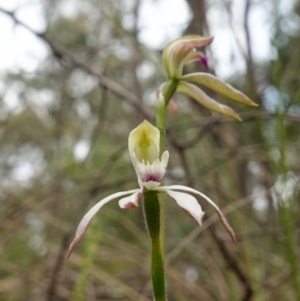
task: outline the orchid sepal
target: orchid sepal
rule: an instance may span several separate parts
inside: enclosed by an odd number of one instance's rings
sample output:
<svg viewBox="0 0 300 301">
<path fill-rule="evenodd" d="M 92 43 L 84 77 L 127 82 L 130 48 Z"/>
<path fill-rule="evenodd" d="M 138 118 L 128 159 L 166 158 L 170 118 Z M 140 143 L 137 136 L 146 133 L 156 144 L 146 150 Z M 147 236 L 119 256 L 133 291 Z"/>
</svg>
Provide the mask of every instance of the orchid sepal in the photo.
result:
<svg viewBox="0 0 300 301">
<path fill-rule="evenodd" d="M 219 103 L 210 97 L 195 85 L 182 81 L 180 81 L 177 88 L 179 92 L 184 94 L 190 97 L 195 100 L 201 105 L 205 107 L 210 110 L 226 116 L 230 117 L 239 121 L 243 121 L 242 120 L 236 112 L 231 108 L 225 105 Z"/>
<path fill-rule="evenodd" d="M 202 220 L 205 213 L 206 212 L 203 212 L 201 207 L 196 199 L 192 196 L 188 194 L 176 191 L 169 189 L 163 190 L 159 189 L 162 188 L 163 189 L 167 187 L 162 186 L 155 190 L 158 191 L 163 191 L 167 193 L 177 204 L 179 206 L 189 215 L 201 226 L 202 224 Z"/>
<path fill-rule="evenodd" d="M 115 199 L 128 195 L 130 196 L 123 198 L 119 201 L 119 206 L 123 209 L 138 207 L 139 204 L 144 195 L 147 191 L 164 192 L 168 194 L 177 204 L 180 207 L 187 213 L 200 225 L 202 224 L 202 220 L 205 213 L 203 212 L 201 207 L 197 200 L 193 195 L 200 197 L 208 202 L 215 210 L 224 228 L 229 234 L 234 242 L 237 244 L 234 232 L 221 210 L 213 201 L 204 194 L 196 190 L 186 186 L 180 185 L 173 185 L 169 186 L 164 186 L 154 187 L 151 189 L 142 188 L 121 192 L 115 193 L 101 200 L 88 211 L 79 224 L 76 231 L 75 236 L 68 250 L 68 258 L 69 258 L 74 249 L 84 236 L 90 223 L 94 217 L 105 204 Z M 183 193 L 183 191 L 190 193 Z"/>
<path fill-rule="evenodd" d="M 94 205 L 85 215 L 82 219 L 78 226 L 76 231 L 75 236 L 69 247 L 67 257 L 69 258 L 72 252 L 76 246 L 81 240 L 85 234 L 89 225 L 93 218 L 105 204 L 115 199 L 129 194 L 133 194 L 141 190 L 139 189 L 135 189 L 133 190 L 126 191 L 120 192 L 118 192 L 104 198 Z"/>
<path fill-rule="evenodd" d="M 192 188 L 186 186 L 180 185 L 173 185 L 169 186 L 163 186 L 156 189 L 158 191 L 164 191 L 166 192 L 170 190 L 173 191 L 178 191 L 176 190 L 188 192 L 200 197 L 207 201 L 214 209 L 216 212 L 222 224 L 225 229 L 229 234 L 235 244 L 237 244 L 237 240 L 236 239 L 235 234 L 232 228 L 229 224 L 227 220 L 222 212 L 218 206 L 208 197 L 204 194 Z"/>
<path fill-rule="evenodd" d="M 208 73 L 198 72 L 200 73 L 193 73 L 185 75 L 180 78 L 180 80 L 189 82 L 193 82 L 198 84 L 203 85 L 212 90 L 239 103 L 250 106 L 256 107 L 259 106 L 244 94 L 230 85 L 218 78 Z"/>
</svg>

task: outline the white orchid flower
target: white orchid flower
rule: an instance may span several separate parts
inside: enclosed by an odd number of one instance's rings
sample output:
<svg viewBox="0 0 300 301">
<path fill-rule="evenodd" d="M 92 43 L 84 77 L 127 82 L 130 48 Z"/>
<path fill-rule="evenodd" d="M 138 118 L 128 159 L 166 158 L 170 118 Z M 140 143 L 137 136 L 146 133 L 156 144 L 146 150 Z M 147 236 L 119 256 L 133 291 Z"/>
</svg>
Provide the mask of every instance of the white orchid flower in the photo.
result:
<svg viewBox="0 0 300 301">
<path fill-rule="evenodd" d="M 225 217 L 219 208 L 212 200 L 202 193 L 194 189 L 182 185 L 160 186 L 164 179 L 169 158 L 169 152 L 165 151 L 159 159 L 160 149 L 159 145 L 160 139 L 160 133 L 158 129 L 145 120 L 129 134 L 129 152 L 134 168 L 136 172 L 140 188 L 122 192 L 115 193 L 101 200 L 89 210 L 78 225 L 75 236 L 69 248 L 68 258 L 76 246 L 81 240 L 86 232 L 91 221 L 98 211 L 107 203 L 115 199 L 123 197 L 119 202 L 119 206 L 123 209 L 128 208 L 138 207 L 144 193 L 148 190 L 167 193 L 177 204 L 201 225 L 204 214 L 195 196 L 202 198 L 212 205 L 217 213 L 222 224 L 236 244 L 235 233 L 228 223 Z"/>
</svg>

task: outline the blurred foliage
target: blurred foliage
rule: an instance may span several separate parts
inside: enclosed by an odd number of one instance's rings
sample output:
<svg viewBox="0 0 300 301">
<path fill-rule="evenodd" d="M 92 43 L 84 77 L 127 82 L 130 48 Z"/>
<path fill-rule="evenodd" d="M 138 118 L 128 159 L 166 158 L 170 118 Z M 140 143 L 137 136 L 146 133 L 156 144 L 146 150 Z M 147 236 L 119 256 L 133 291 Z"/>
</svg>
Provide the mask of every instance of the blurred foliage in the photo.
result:
<svg viewBox="0 0 300 301">
<path fill-rule="evenodd" d="M 107 205 L 93 222 L 89 233 L 75 251 L 70 260 L 66 262 L 66 251 L 79 220 L 93 203 L 111 193 L 136 187 L 137 181 L 127 153 L 127 135 L 144 117 L 130 102 L 108 89 L 84 69 L 74 63 L 72 57 L 124 87 L 140 99 L 140 106 L 155 115 L 155 92 L 165 79 L 159 51 L 148 49 L 139 41 L 137 22 L 140 1 L 75 1 L 72 5 L 64 1 L 43 0 L 46 29 L 45 38 L 63 49 L 63 53 L 49 48 L 47 56 L 32 74 L 24 71 L 1 73 L 2 87 L 0 98 L 0 186 L 0 267 L 0 299 L 4 301 L 43 300 L 53 301 L 74 300 L 151 300 L 149 239 L 145 228 L 141 209 L 121 211 L 115 201 Z M 296 2 L 291 15 L 282 15 L 275 0 L 269 3 L 270 19 L 272 25 L 272 57 L 262 62 L 255 61 L 248 50 L 246 73 L 227 80 L 260 103 L 260 108 L 250 110 L 234 105 L 245 121 L 238 123 L 216 115 L 211 116 L 206 110 L 182 97 L 175 97 L 179 108 L 169 116 L 167 149 L 172 153 L 166 182 L 189 185 L 206 193 L 222 207 L 237 235 L 239 247 L 233 245 L 208 206 L 203 205 L 207 217 L 201 229 L 167 199 L 166 254 L 168 293 L 170 301 L 199 300 L 253 300 L 257 301 L 280 300 L 300 300 L 299 248 L 299 184 L 300 156 L 299 127 L 300 85 L 299 22 L 294 24 L 293 30 L 288 30 L 289 18 L 300 18 L 300 4 Z M 214 1 L 221 7 L 223 1 L 188 0 L 188 4 L 193 11 L 186 33 L 207 34 L 212 20 L 206 19 L 203 9 Z M 251 26 L 244 28 L 251 36 Z M 200 70 L 202 66 L 191 66 L 196 69 Z M 251 5 L 245 17 L 251 12 Z M 251 50 L 251 43 L 246 46 Z"/>
</svg>

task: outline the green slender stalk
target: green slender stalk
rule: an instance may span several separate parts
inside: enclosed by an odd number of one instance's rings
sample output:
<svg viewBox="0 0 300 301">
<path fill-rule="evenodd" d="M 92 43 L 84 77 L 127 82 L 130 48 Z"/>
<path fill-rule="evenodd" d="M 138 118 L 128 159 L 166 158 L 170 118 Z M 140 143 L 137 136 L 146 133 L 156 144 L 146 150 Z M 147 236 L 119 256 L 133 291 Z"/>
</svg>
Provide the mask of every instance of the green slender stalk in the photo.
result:
<svg viewBox="0 0 300 301">
<path fill-rule="evenodd" d="M 291 271 L 291 279 L 294 289 L 295 299 L 300 300 L 299 272 L 299 267 L 297 255 L 296 251 L 297 237 L 296 229 L 294 225 L 294 222 L 296 219 L 294 208 L 295 205 L 292 199 L 288 198 L 282 199 L 280 201 L 278 213 L 279 213 L 279 219 L 283 232 L 285 236 L 286 244 L 285 254 L 287 261 L 290 265 Z M 280 142 L 280 152 L 281 156 L 279 162 L 279 169 L 284 177 L 284 181 L 288 181 L 288 173 L 289 169 L 286 160 L 286 139 L 287 131 L 283 114 L 278 114 L 278 127 L 277 132 L 279 136 Z M 282 99 L 282 106 L 284 105 L 283 98 Z"/>
<path fill-rule="evenodd" d="M 166 301 L 167 299 L 165 287 L 164 253 L 164 234 L 165 216 L 164 193 L 159 193 L 148 191 L 144 195 L 144 209 L 147 225 L 151 239 L 152 244 L 151 263 L 151 268 L 153 291 L 155 301 Z M 167 113 L 167 105 L 172 96 L 175 92 L 178 84 L 178 80 L 174 79 L 169 81 L 164 88 L 162 95 L 160 95 L 157 106 L 156 125 L 160 132 L 160 157 L 164 151 L 164 147 Z"/>
<path fill-rule="evenodd" d="M 163 95 L 165 99 L 167 105 L 169 101 L 175 92 L 178 84 L 179 82 L 179 80 L 174 78 L 174 79 L 169 80 L 165 86 L 163 90 Z"/>
<path fill-rule="evenodd" d="M 299 275 L 299 265 L 297 256 L 296 251 L 297 237 L 296 232 L 293 221 L 295 221 L 296 217 L 291 209 L 293 205 L 289 199 L 283 200 L 279 207 L 279 218 L 281 225 L 285 238 L 286 243 L 285 244 L 285 254 L 287 262 L 290 264 L 291 274 L 291 280 L 294 288 L 295 300 L 300 300 L 300 295 L 299 278 L 298 273 Z M 290 205 L 287 204 L 290 203 Z"/>
<path fill-rule="evenodd" d="M 158 100 L 156 116 L 156 126 L 160 132 L 160 157 L 164 151 L 165 135 L 166 131 L 167 109 L 167 105 L 169 101 L 173 95 L 176 91 L 178 85 L 179 79 L 173 79 L 168 81 L 163 90 L 163 91 Z M 163 257 L 164 259 L 164 244 L 165 238 L 164 236 L 165 232 L 164 228 L 165 222 L 165 210 L 164 197 L 164 193 L 158 193 L 159 204 L 160 208 L 160 221 L 161 225 L 160 236 L 160 241 L 162 249 Z M 164 185 L 163 181 L 160 185 Z"/>
<path fill-rule="evenodd" d="M 169 81 L 168 81 L 164 88 L 162 94 L 162 98 L 160 95 L 157 106 L 156 119 L 156 127 L 159 129 L 160 133 L 160 156 L 161 156 L 164 150 L 165 133 L 166 129 L 167 109 L 167 105 L 169 101 L 175 92 L 179 81 L 177 79 L 173 79 Z"/>
<path fill-rule="evenodd" d="M 151 270 L 153 290 L 154 297 L 155 301 L 167 301 L 165 286 L 164 263 L 163 252 L 163 248 L 161 245 L 160 233 L 161 233 L 160 205 L 157 193 L 154 191 L 148 191 L 144 193 L 144 209 L 146 221 L 152 244 L 151 261 Z"/>
</svg>

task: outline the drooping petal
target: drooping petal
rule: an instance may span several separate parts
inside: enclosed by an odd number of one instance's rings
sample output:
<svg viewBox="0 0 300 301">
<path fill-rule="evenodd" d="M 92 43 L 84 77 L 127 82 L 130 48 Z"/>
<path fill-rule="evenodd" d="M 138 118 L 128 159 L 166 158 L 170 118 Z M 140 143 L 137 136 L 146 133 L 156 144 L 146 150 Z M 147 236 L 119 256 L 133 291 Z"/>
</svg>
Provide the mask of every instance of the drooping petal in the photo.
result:
<svg viewBox="0 0 300 301">
<path fill-rule="evenodd" d="M 194 82 L 205 86 L 211 89 L 216 92 L 221 94 L 235 101 L 245 105 L 252 106 L 259 106 L 255 103 L 249 98 L 246 95 L 234 88 L 230 85 L 218 78 L 210 74 L 206 73 L 202 73 L 198 72 L 200 73 L 194 73 L 185 75 L 180 78 L 180 80 L 188 81 L 190 82 Z"/>
<path fill-rule="evenodd" d="M 132 194 L 137 192 L 141 190 L 140 189 L 137 189 L 133 190 L 122 192 L 115 193 L 105 198 L 100 201 L 90 209 L 82 219 L 78 226 L 76 231 L 75 236 L 69 248 L 68 253 L 68 259 L 69 257 L 76 246 L 81 240 L 86 232 L 89 225 L 91 221 L 95 215 L 105 204 L 114 199 L 121 197 L 125 195 Z"/>
<path fill-rule="evenodd" d="M 200 89 L 196 86 L 192 84 L 186 82 L 180 81 L 177 88 L 179 92 L 183 93 L 197 101 L 198 103 L 212 111 L 231 117 L 239 121 L 241 121 L 241 119 L 235 111 L 229 107 L 225 105 L 221 104 L 217 102 L 206 94 Z"/>
<path fill-rule="evenodd" d="M 233 230 L 227 221 L 224 215 L 216 204 L 209 198 L 204 194 L 192 188 L 180 185 L 172 185 L 170 186 L 164 186 L 156 188 L 157 191 L 161 191 L 176 190 L 189 192 L 204 199 L 205 200 L 214 208 L 223 226 L 229 234 L 234 242 L 237 244 L 234 231 Z"/>
<path fill-rule="evenodd" d="M 119 199 L 119 204 L 120 208 L 125 209 L 129 208 L 133 208 L 138 207 L 141 200 L 143 196 L 142 190 L 140 190 L 127 197 L 123 198 L 120 201 Z"/>
<path fill-rule="evenodd" d="M 195 197 L 192 196 L 188 194 L 171 190 L 165 190 L 165 191 L 179 206 L 191 216 L 201 225 L 203 216 L 204 216 L 204 212 L 202 211 L 201 207 Z"/>
</svg>

